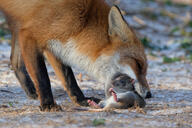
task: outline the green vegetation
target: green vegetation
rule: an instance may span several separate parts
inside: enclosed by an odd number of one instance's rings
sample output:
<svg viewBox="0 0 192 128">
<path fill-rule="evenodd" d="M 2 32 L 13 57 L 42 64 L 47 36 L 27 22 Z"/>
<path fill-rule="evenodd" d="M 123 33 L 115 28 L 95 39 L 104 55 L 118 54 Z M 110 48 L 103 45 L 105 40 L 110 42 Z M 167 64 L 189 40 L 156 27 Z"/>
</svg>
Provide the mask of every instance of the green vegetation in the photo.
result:
<svg viewBox="0 0 192 128">
<path fill-rule="evenodd" d="M 187 26 L 191 27 L 192 29 L 192 20 L 188 22 Z"/>
<path fill-rule="evenodd" d="M 188 32 L 184 29 L 181 29 L 181 35 L 187 37 L 191 37 L 192 36 L 192 32 Z"/>
<path fill-rule="evenodd" d="M 170 32 L 170 35 L 174 35 L 175 32 L 179 32 L 179 35 L 181 35 L 185 37 L 191 37 L 192 35 L 192 30 L 190 31 L 186 31 L 186 30 L 183 26 L 182 28 L 178 27 L 174 27 Z M 185 26 L 189 28 L 190 25 Z"/>
<path fill-rule="evenodd" d="M 181 61 L 181 58 L 177 57 L 173 57 L 173 58 L 165 56 L 163 58 L 163 63 L 173 63 L 179 61 Z"/>
<path fill-rule="evenodd" d="M 165 5 L 171 6 L 175 5 L 173 6 L 182 7 L 186 7 L 188 5 L 184 4 L 180 3 L 182 2 L 178 3 L 173 2 L 170 0 L 162 0 L 163 3 L 165 3 Z"/>
<path fill-rule="evenodd" d="M 4 36 L 8 34 L 10 33 L 6 30 L 2 28 L 0 28 L 0 37 Z"/>
<path fill-rule="evenodd" d="M 162 48 L 157 45 L 152 44 L 150 39 L 148 37 L 144 37 L 140 39 L 145 48 L 148 48 L 152 50 L 160 50 L 167 49 L 167 47 L 164 47 Z"/>
<path fill-rule="evenodd" d="M 181 48 L 187 49 L 191 47 L 192 46 L 191 42 L 182 42 L 181 44 Z"/>
<path fill-rule="evenodd" d="M 155 0 L 143 0 L 143 2 L 155 2 Z"/>
<path fill-rule="evenodd" d="M 93 126 L 96 126 L 105 125 L 105 119 L 94 119 L 92 123 L 93 123 Z"/>
<path fill-rule="evenodd" d="M 171 36 L 172 35 L 176 32 L 180 31 L 180 28 L 179 27 L 175 27 L 171 29 L 173 30 L 170 31 Z"/>
<path fill-rule="evenodd" d="M 164 0 L 164 2 L 165 4 L 170 6 L 173 5 L 173 4 L 171 0 Z"/>
<path fill-rule="evenodd" d="M 185 50 L 186 54 L 192 54 L 192 39 L 186 39 L 188 38 L 185 39 L 180 42 L 180 47 Z"/>
<path fill-rule="evenodd" d="M 182 59 L 185 60 L 190 60 L 192 63 L 192 39 L 190 38 L 183 38 L 185 39 L 175 42 L 178 43 L 179 43 L 180 50 L 183 50 L 185 52 L 184 57 L 183 55 L 181 60 L 181 57 L 177 57 L 171 58 L 164 56 L 163 58 L 163 62 L 166 63 L 172 63 L 177 61 L 181 61 Z"/>
<path fill-rule="evenodd" d="M 141 39 L 140 39 L 142 43 L 144 46 L 144 47 L 152 49 L 154 49 L 154 45 L 153 47 L 151 43 L 149 42 L 152 42 L 148 39 L 150 38 L 144 37 Z"/>
<path fill-rule="evenodd" d="M 192 63 L 192 52 L 189 56 L 189 59 Z"/>
<path fill-rule="evenodd" d="M 13 104 L 14 103 L 10 102 L 7 104 L 11 107 L 13 107 Z"/>
</svg>

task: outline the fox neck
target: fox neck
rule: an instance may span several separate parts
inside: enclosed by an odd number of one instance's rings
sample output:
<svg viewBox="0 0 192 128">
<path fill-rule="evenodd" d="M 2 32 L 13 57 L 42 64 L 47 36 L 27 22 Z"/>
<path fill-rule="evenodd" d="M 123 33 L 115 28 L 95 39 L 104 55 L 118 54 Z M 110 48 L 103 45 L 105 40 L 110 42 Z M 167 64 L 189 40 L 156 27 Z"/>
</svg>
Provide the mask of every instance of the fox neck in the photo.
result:
<svg viewBox="0 0 192 128">
<path fill-rule="evenodd" d="M 55 56 L 65 64 L 70 66 L 73 67 L 74 67 L 83 71 L 96 80 L 102 83 L 108 84 L 113 76 L 117 73 L 121 72 L 129 74 L 133 78 L 135 78 L 135 75 L 133 71 L 130 67 L 124 67 L 122 66 L 118 63 L 120 58 L 118 53 L 114 53 L 114 54 L 110 56 L 108 55 L 100 55 L 96 60 L 92 60 L 89 56 L 85 55 L 82 53 L 78 51 L 78 46 L 77 48 L 75 40 L 71 39 L 64 44 L 58 40 L 52 40 L 48 41 L 48 48 L 53 54 Z"/>
</svg>

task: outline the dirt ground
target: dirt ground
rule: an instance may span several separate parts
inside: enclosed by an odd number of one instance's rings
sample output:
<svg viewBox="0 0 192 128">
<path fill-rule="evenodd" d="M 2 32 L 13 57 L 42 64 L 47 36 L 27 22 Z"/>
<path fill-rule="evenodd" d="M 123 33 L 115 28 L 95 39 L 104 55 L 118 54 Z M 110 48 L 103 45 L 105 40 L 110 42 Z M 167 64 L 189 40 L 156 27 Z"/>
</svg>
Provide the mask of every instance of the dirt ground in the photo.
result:
<svg viewBox="0 0 192 128">
<path fill-rule="evenodd" d="M 144 40 L 150 40 L 150 45 L 147 44 L 146 49 L 149 67 L 147 77 L 154 97 L 146 100 L 147 104 L 144 109 L 135 109 L 117 110 L 105 112 L 89 112 L 77 109 L 78 107 L 73 105 L 63 88 L 60 82 L 56 77 L 51 67 L 47 63 L 52 86 L 53 93 L 57 103 L 63 108 L 63 112 L 56 112 L 48 113 L 39 111 L 39 101 L 28 99 L 19 84 L 12 70 L 10 70 L 10 63 L 9 59 L 11 47 L 6 43 L 10 41 L 10 36 L 6 35 L 2 38 L 0 38 L 0 114 L 0 127 L 5 128 L 25 127 L 26 128 L 41 128 L 78 127 L 121 127 L 162 128 L 167 127 L 174 128 L 188 128 L 192 127 L 192 61 L 188 57 L 191 51 L 188 52 L 188 47 L 184 49 L 180 47 L 182 40 L 192 40 L 190 35 L 183 35 L 180 29 L 184 30 L 187 32 L 192 32 L 192 24 L 186 28 L 186 23 L 192 21 L 191 18 L 192 6 L 177 5 L 168 3 L 156 2 L 152 0 L 121 0 L 119 1 L 113 1 L 121 7 L 124 14 L 125 18 L 129 23 L 137 32 L 140 37 L 148 37 Z M 94 96 L 100 98 L 104 98 L 104 85 L 96 82 L 84 74 L 81 82 L 78 76 L 80 72 L 74 69 L 79 85 L 86 96 Z M 175 62 L 173 58 L 181 58 Z M 173 59 L 167 61 L 169 57 Z M 0 17 L 0 23 L 3 21 Z M 179 29 L 175 30 L 179 25 Z"/>
</svg>

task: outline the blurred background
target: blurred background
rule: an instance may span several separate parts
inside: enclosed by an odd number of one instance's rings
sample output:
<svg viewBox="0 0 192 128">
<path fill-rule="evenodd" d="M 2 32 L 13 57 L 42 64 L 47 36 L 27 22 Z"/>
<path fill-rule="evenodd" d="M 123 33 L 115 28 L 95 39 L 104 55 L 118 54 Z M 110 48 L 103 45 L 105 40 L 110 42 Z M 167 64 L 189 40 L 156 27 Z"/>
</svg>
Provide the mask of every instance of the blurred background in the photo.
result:
<svg viewBox="0 0 192 128">
<path fill-rule="evenodd" d="M 189 62 L 192 61 L 192 0 L 111 0 L 110 2 L 116 4 L 120 6 L 125 17 L 129 24 L 134 28 L 147 50 L 150 55 L 154 57 L 162 57 L 164 63 L 173 63 L 177 61 L 185 61 Z"/>
</svg>

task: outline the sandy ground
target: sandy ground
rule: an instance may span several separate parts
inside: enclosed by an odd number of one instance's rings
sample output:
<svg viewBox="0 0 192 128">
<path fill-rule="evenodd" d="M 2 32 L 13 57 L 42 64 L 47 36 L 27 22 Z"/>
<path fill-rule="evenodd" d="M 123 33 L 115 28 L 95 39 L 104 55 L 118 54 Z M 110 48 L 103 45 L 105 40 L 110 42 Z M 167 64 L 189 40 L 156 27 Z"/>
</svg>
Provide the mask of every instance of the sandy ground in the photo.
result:
<svg viewBox="0 0 192 128">
<path fill-rule="evenodd" d="M 158 51 L 152 51 L 155 56 L 152 56 L 150 50 L 146 50 L 148 57 L 149 68 L 147 77 L 154 97 L 146 100 L 147 105 L 144 109 L 138 110 L 133 109 L 121 110 L 117 110 L 106 112 L 91 112 L 76 110 L 77 107 L 73 105 L 63 88 L 60 82 L 56 77 L 51 67 L 48 65 L 49 73 L 52 85 L 53 94 L 58 104 L 61 105 L 64 111 L 62 112 L 49 113 L 45 112 L 40 112 L 38 107 L 39 105 L 39 101 L 28 99 L 19 84 L 14 74 L 10 69 L 9 54 L 10 56 L 10 47 L 5 39 L 0 45 L 0 127 L 4 128 L 6 127 L 11 128 L 20 127 L 33 128 L 45 127 L 49 128 L 62 127 L 107 127 L 144 127 L 148 128 L 167 127 L 189 128 L 192 127 L 192 62 L 185 60 L 169 64 L 165 64 L 162 59 L 164 55 L 177 56 L 184 56 L 185 52 L 179 49 L 177 43 L 172 43 L 177 39 L 181 39 L 184 37 L 176 36 L 169 36 L 166 33 L 168 28 L 171 28 L 173 21 L 175 26 L 182 21 L 173 20 L 171 24 L 168 18 L 158 19 L 158 22 L 151 21 L 140 15 L 139 11 L 143 8 L 149 7 L 153 8 L 157 11 L 165 8 L 172 11 L 181 16 L 187 11 L 192 10 L 191 7 L 185 7 L 179 8 L 167 6 L 166 7 L 162 7 L 155 3 L 151 2 L 143 3 L 139 1 L 125 1 L 127 0 L 117 3 L 129 14 L 125 15 L 126 20 L 141 34 L 149 37 L 153 43 L 159 46 L 165 46 L 169 48 Z M 79 86 L 80 86 L 86 96 L 95 96 L 99 98 L 104 98 L 104 90 L 103 92 L 104 85 L 98 83 L 92 80 L 87 76 L 83 74 L 83 80 L 81 81 L 77 78 Z M 134 21 L 134 16 L 137 16 L 146 21 L 148 27 L 140 29 L 138 24 Z M 80 71 L 74 70 L 77 77 L 79 73 Z"/>
</svg>

